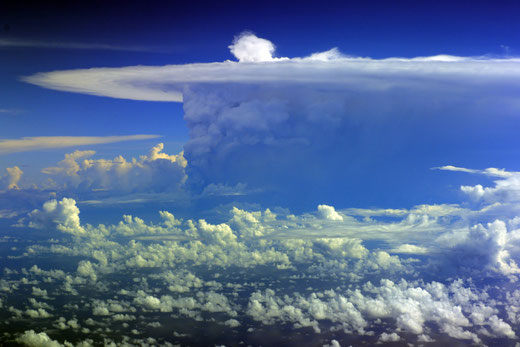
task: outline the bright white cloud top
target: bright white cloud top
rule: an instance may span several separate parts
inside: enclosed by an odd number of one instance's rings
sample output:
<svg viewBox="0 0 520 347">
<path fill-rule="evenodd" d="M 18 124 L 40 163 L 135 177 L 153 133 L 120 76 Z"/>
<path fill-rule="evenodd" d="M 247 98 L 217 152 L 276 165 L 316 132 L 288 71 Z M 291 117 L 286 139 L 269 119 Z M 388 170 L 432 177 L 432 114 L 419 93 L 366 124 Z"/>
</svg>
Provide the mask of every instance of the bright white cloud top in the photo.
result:
<svg viewBox="0 0 520 347">
<path fill-rule="evenodd" d="M 275 50 L 274 44 L 253 34 L 244 34 L 236 38 L 230 49 L 239 62 L 228 61 L 220 63 L 210 63 L 158 66 L 133 66 L 121 68 L 96 68 L 47 72 L 21 78 L 25 81 L 46 88 L 65 91 L 117 98 L 138 100 L 182 102 L 185 86 L 195 83 L 273 83 L 326 84 L 340 89 L 385 90 L 392 88 L 415 88 L 422 85 L 422 81 L 426 80 L 440 87 L 453 83 L 458 88 L 467 84 L 489 87 L 490 84 L 506 84 L 518 87 L 520 74 L 520 59 L 499 59 L 480 57 L 460 57 L 441 55 L 429 57 L 373 59 L 369 58 L 343 56 L 335 49 L 326 52 L 316 53 L 304 58 L 276 58 L 272 56 Z"/>
</svg>

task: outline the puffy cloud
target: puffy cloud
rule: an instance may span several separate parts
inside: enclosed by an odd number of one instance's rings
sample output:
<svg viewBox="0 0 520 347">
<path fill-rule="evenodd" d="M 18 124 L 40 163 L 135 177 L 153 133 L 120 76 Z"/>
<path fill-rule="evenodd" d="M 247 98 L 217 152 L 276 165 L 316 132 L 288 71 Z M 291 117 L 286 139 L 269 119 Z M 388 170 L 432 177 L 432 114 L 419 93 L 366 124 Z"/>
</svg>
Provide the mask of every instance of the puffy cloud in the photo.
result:
<svg viewBox="0 0 520 347">
<path fill-rule="evenodd" d="M 366 330 L 372 324 L 382 319 L 394 321 L 398 330 L 417 335 L 419 340 L 424 342 L 432 340 L 423 333 L 430 330 L 431 323 L 435 323 L 443 333 L 458 339 L 470 339 L 477 343 L 481 342 L 477 335 L 469 330 L 473 326 L 467 316 L 472 314 L 480 297 L 470 289 L 462 286 L 460 282 L 454 282 L 449 287 L 435 281 L 421 287 L 405 281 L 397 283 L 387 280 L 381 280 L 381 284 L 377 287 L 368 282 L 363 287 L 363 291 L 357 289 L 341 294 L 333 290 L 310 294 L 307 298 L 299 294 L 278 296 L 272 289 L 253 293 L 249 300 L 247 314 L 267 325 L 279 322 L 291 322 L 296 327 L 310 326 L 319 331 L 319 320 L 329 320 L 347 333 L 372 334 Z M 490 327 L 493 332 L 492 336 L 514 338 L 515 334 L 509 325 L 494 315 L 487 315 L 481 324 Z M 381 334 L 379 342 L 401 341 L 401 337 L 394 332 Z"/>
<path fill-rule="evenodd" d="M 95 268 L 91 262 L 87 260 L 88 261 L 80 261 L 77 268 L 77 272 L 80 276 L 89 277 L 92 281 L 96 281 L 97 277 Z"/>
<path fill-rule="evenodd" d="M 126 141 L 151 139 L 161 137 L 158 135 L 128 135 L 126 136 L 104 136 L 100 137 L 90 136 L 56 136 L 26 137 L 19 139 L 0 139 L 0 154 L 13 153 L 38 150 L 56 148 L 62 148 L 86 145 L 105 144 Z"/>
<path fill-rule="evenodd" d="M 19 189 L 18 184 L 20 180 L 23 173 L 23 172 L 19 167 L 15 166 L 14 167 L 6 168 L 6 174 L 2 176 L 0 176 L 0 189 Z"/>
<path fill-rule="evenodd" d="M 380 337 L 379 341 L 384 342 L 397 342 L 401 340 L 400 336 L 398 334 L 394 333 L 390 333 L 390 334 L 383 332 Z"/>
<path fill-rule="evenodd" d="M 269 226 L 269 223 L 276 220 L 276 214 L 272 213 L 268 208 L 263 212 L 259 211 L 255 212 L 250 212 L 233 207 L 231 211 L 232 217 L 229 222 L 230 226 L 235 229 L 242 238 L 260 237 L 273 232 L 273 228 Z"/>
<path fill-rule="evenodd" d="M 323 345 L 323 347 L 341 347 L 341 346 L 338 341 L 333 339 L 332 341 L 331 339 L 331 344 Z"/>
<path fill-rule="evenodd" d="M 45 168 L 41 171 L 50 176 L 55 182 L 56 188 L 75 191 L 111 191 L 116 193 L 177 191 L 186 179 L 185 168 L 187 164 L 182 152 L 177 155 L 170 155 L 162 152 L 165 146 L 161 143 L 151 149 L 149 155 L 140 156 L 140 158 L 128 161 L 120 155 L 112 160 L 106 159 L 87 159 L 95 154 L 95 151 L 77 151 L 65 155 L 65 159 L 58 163 L 58 166 Z"/>
<path fill-rule="evenodd" d="M 32 256 L 51 253 L 72 256 L 77 265 L 70 273 L 41 269 L 36 266 L 22 272 L 27 278 L 21 283 L 56 282 L 63 283 L 50 292 L 54 296 L 61 292 L 74 293 L 75 287 L 89 284 L 88 277 L 96 281 L 92 289 L 102 294 L 118 292 L 111 300 L 88 299 L 87 313 L 111 323 L 127 324 L 138 319 L 143 325 L 155 327 L 156 313 L 163 312 L 194 321 L 208 319 L 200 312 L 219 312 L 218 324 L 232 333 L 235 327 L 248 325 L 251 318 L 260 324 L 289 323 L 296 328 L 309 327 L 318 333 L 326 329 L 359 335 L 369 343 L 400 338 L 412 342 L 427 342 L 432 340 L 428 335 L 470 340 L 477 343 L 498 338 L 516 338 L 515 323 L 519 321 L 520 294 L 512 291 L 507 278 L 495 277 L 497 287 L 480 287 L 471 280 L 450 282 L 443 271 L 417 259 L 393 256 L 382 249 L 419 254 L 427 247 L 426 257 L 432 260 L 450 258 L 452 253 L 460 256 L 461 264 L 477 275 L 475 282 L 488 273 L 483 268 L 502 274 L 513 275 L 516 246 L 520 240 L 520 218 L 469 227 L 468 220 L 460 217 L 473 212 L 455 205 L 420 205 L 406 210 L 345 210 L 325 209 L 343 215 L 343 220 L 327 220 L 314 213 L 291 215 L 281 209 L 257 211 L 232 208 L 226 222 L 216 223 L 205 220 L 182 220 L 165 211 L 160 212 L 160 221 L 151 223 L 137 217 L 124 216 L 122 221 L 113 225 L 83 226 L 86 237 L 67 239 L 67 244 L 33 245 L 25 254 Z M 31 308 L 12 309 L 13 315 L 40 317 L 39 309 L 53 313 L 58 311 L 31 300 Z M 450 234 L 436 240 L 437 235 L 447 231 L 463 235 L 449 239 Z M 111 280 L 117 273 L 130 279 L 122 283 Z M 425 282 L 427 278 L 436 277 L 444 282 Z M 12 287 L 7 276 L 0 286 Z M 501 297 L 492 296 L 495 289 L 504 292 Z M 375 286 L 369 281 L 388 277 Z M 118 324 L 110 327 L 119 333 Z M 378 241 L 363 243 L 362 239 Z M 415 279 L 406 282 L 403 277 Z"/>
<path fill-rule="evenodd" d="M 85 234 L 85 230 L 80 224 L 80 220 L 79 215 L 80 211 L 76 204 L 76 200 L 69 198 L 63 198 L 61 201 L 51 200 L 44 203 L 42 210 L 33 210 L 29 215 L 29 227 L 40 229 L 49 228 L 55 228 L 59 231 L 77 236 Z"/>
<path fill-rule="evenodd" d="M 519 254 L 513 247 L 518 241 L 514 230 L 508 231 L 506 224 L 500 220 L 496 220 L 486 225 L 478 224 L 471 227 L 468 232 L 462 233 L 447 233 L 440 236 L 439 241 L 443 244 L 451 247 L 451 251 L 446 253 L 449 259 L 462 267 L 466 267 L 470 269 L 480 269 L 485 268 L 504 275 L 520 274 L 520 269 L 517 264 Z M 515 250 L 512 255 L 510 250 Z"/>
<path fill-rule="evenodd" d="M 29 330 L 24 332 L 21 336 L 16 339 L 17 342 L 24 344 L 31 347 L 60 347 L 64 346 L 59 341 L 53 340 L 44 332 L 37 333 L 33 330 Z"/>
<path fill-rule="evenodd" d="M 275 51 L 275 47 L 273 43 L 268 40 L 260 38 L 251 33 L 245 32 L 234 38 L 233 44 L 229 46 L 231 53 L 241 62 L 258 62 L 273 61 L 273 55 Z"/>
<path fill-rule="evenodd" d="M 494 187 L 485 187 L 480 184 L 473 186 L 468 186 L 464 185 L 460 187 L 461 191 L 466 194 L 475 201 L 483 201 L 489 203 L 494 203 L 498 202 L 505 203 L 516 203 L 520 201 L 520 172 L 508 171 L 504 169 L 492 168 L 487 168 L 483 170 L 471 169 L 449 165 L 440 167 L 434 169 L 463 172 L 467 173 L 484 175 L 490 177 L 499 178 L 494 181 L 495 185 Z"/>
<path fill-rule="evenodd" d="M 468 195 L 473 199 L 478 201 L 481 200 L 488 202 L 520 202 L 520 174 L 516 173 L 505 179 L 495 181 L 495 187 L 484 187 L 480 184 L 473 186 L 461 186 L 461 191 Z"/>
<path fill-rule="evenodd" d="M 25 312 L 26 315 L 32 318 L 48 318 L 52 316 L 51 314 L 50 314 L 45 310 L 41 308 L 36 309 L 38 310 L 31 309 L 27 309 Z"/>
<path fill-rule="evenodd" d="M 334 221 L 343 221 L 343 217 L 337 212 L 336 212 L 334 207 L 333 206 L 323 205 L 318 205 L 318 214 L 321 218 Z"/>
</svg>

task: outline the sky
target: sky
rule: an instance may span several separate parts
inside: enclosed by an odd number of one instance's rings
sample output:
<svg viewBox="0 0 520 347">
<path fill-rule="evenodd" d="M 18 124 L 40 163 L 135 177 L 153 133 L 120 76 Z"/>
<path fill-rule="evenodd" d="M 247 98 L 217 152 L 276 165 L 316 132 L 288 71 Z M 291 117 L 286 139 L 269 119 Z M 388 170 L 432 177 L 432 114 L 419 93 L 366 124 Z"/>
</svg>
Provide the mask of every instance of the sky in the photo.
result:
<svg viewBox="0 0 520 347">
<path fill-rule="evenodd" d="M 4 318 L 2 343 L 90 346 L 112 342 L 118 345 L 239 345 L 302 345 L 414 344 L 517 345 L 520 332 L 520 291 L 517 287 L 520 256 L 520 144 L 518 120 L 520 87 L 519 4 L 513 1 L 342 1 L 312 2 L 230 1 L 208 4 L 189 1 L 140 3 L 91 1 L 5 1 L 0 4 L 0 231 L 3 254 L 0 258 L 0 316 Z"/>
</svg>

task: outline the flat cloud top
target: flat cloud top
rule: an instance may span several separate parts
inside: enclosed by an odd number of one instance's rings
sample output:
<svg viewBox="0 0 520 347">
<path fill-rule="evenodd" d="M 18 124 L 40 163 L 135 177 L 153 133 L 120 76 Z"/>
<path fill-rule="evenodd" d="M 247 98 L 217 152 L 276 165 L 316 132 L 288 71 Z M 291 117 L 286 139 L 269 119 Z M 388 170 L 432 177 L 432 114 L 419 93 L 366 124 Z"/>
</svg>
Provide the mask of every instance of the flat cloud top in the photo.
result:
<svg viewBox="0 0 520 347">
<path fill-rule="evenodd" d="M 57 90 L 116 98 L 153 101 L 183 102 L 183 88 L 187 85 L 195 83 L 260 83 L 325 84 L 362 90 L 383 90 L 396 86 L 416 86 L 419 80 L 429 80 L 436 83 L 460 83 L 464 84 L 509 83 L 518 86 L 520 74 L 520 58 L 496 59 L 484 57 L 460 57 L 445 55 L 440 55 L 429 57 L 376 59 L 344 56 L 335 48 L 325 52 L 316 53 L 304 58 L 273 58 L 274 46 L 270 41 L 259 38 L 252 34 L 247 34 L 236 38 L 230 49 L 240 62 L 228 61 L 217 63 L 201 63 L 178 65 L 154 66 L 133 66 L 118 68 L 96 68 L 45 72 L 23 77 L 23 81 L 46 88 Z"/>
</svg>

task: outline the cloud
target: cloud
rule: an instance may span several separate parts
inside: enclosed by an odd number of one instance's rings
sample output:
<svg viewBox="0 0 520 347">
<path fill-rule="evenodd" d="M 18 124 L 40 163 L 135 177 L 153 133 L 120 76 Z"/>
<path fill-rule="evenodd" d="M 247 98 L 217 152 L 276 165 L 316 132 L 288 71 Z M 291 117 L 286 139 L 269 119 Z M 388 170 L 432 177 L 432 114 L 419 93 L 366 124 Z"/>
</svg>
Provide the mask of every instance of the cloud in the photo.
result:
<svg viewBox="0 0 520 347">
<path fill-rule="evenodd" d="M 112 159 L 89 159 L 96 151 L 77 151 L 65 155 L 65 159 L 58 163 L 58 166 L 45 168 L 41 171 L 52 179 L 52 183 L 49 188 L 73 192 L 101 192 L 106 191 L 115 194 L 143 192 L 174 192 L 179 190 L 187 178 L 185 171 L 187 164 L 182 152 L 177 155 L 170 155 L 162 152 L 165 146 L 161 143 L 151 148 L 150 153 L 128 161 L 122 155 Z"/>
<path fill-rule="evenodd" d="M 251 33 L 245 32 L 234 38 L 233 44 L 229 46 L 231 53 L 241 62 L 263 62 L 276 60 L 273 57 L 275 50 L 274 44 L 268 40 L 260 38 Z"/>
<path fill-rule="evenodd" d="M 463 172 L 467 173 L 484 175 L 490 177 L 500 178 L 494 181 L 495 185 L 494 187 L 485 187 L 480 184 L 473 186 L 468 186 L 464 185 L 460 187 L 461 191 L 469 196 L 473 201 L 482 201 L 488 203 L 516 203 L 520 201 L 520 172 L 508 171 L 504 169 L 491 168 L 487 168 L 483 170 L 469 169 L 449 165 L 440 167 L 434 169 Z"/>
<path fill-rule="evenodd" d="M 377 59 L 343 56 L 336 47 L 326 52 L 316 53 L 304 58 L 272 58 L 275 47 L 272 42 L 249 33 L 237 36 L 229 47 L 240 63 L 229 61 L 221 63 L 170 65 L 155 67 L 138 66 L 119 68 L 96 68 L 47 72 L 21 78 L 26 82 L 52 89 L 118 98 L 155 101 L 172 101 L 181 102 L 184 87 L 191 84 L 204 83 L 286 83 L 303 85 L 310 84 L 317 85 L 332 84 L 337 88 L 353 88 L 363 90 L 387 90 L 393 87 L 417 87 L 428 81 L 438 84 L 457 83 L 457 87 L 470 81 L 482 86 L 486 83 L 514 83 L 514 78 L 520 74 L 520 60 L 512 58 L 506 59 L 442 56 L 410 58 L 397 58 Z"/>
<path fill-rule="evenodd" d="M 511 226 L 509 231 L 506 224 L 500 220 L 496 220 L 486 225 L 478 224 L 469 228 L 469 231 L 461 234 L 453 233 L 447 233 L 439 237 L 438 241 L 443 245 L 447 246 L 446 259 L 459 267 L 471 269 L 486 269 L 507 276 L 520 274 L 520 269 L 517 264 L 520 259 L 520 254 L 518 251 L 519 241 L 518 232 Z"/>
<path fill-rule="evenodd" d="M 28 214 L 32 226 L 53 228 L 83 237 L 29 246 L 23 256 L 32 258 L 52 254 L 71 258 L 72 266 L 67 265 L 68 270 L 42 270 L 36 266 L 22 270 L 23 280 L 12 282 L 10 277 L 0 280 L 0 287 L 14 288 L 19 283 L 33 283 L 33 294 L 54 297 L 63 293 L 72 293 L 92 282 L 95 293 L 118 293 L 103 297 L 108 299 L 88 299 L 80 309 L 62 311 L 68 317 L 55 322 L 55 327 L 67 328 L 64 323 L 79 314 L 108 320 L 102 322 L 116 332 L 118 324 L 139 320 L 144 325 L 156 326 L 157 312 L 164 312 L 187 321 L 217 320 L 222 330 L 245 325 L 261 330 L 266 325 L 291 324 L 295 330 L 306 326 L 331 341 L 330 329 L 353 335 L 369 344 L 400 339 L 407 343 L 432 341 L 431 337 L 470 340 L 475 343 L 496 344 L 497 339 L 515 339 L 520 303 L 520 293 L 511 282 L 518 279 L 517 259 L 520 252 L 520 218 L 472 225 L 472 219 L 486 217 L 481 210 L 470 211 L 457 205 L 419 205 L 410 209 L 338 209 L 325 204 L 316 212 L 293 215 L 283 211 L 230 209 L 227 221 L 214 223 L 209 219 L 181 219 L 166 211 L 159 212 L 160 222 L 148 221 L 126 214 L 118 224 L 80 225 L 79 212 L 73 199 L 47 202 L 43 208 Z M 42 303 L 32 302 L 29 308 L 20 304 L 11 309 L 12 315 L 42 317 L 59 311 L 45 306 L 45 298 L 40 296 Z M 173 159 L 156 146 L 146 158 Z M 452 280 L 439 262 L 445 262 L 462 279 Z M 409 254 L 423 254 L 419 257 L 389 255 L 387 249 Z M 126 275 L 130 282 L 107 281 L 115 275 Z M 220 312 L 220 317 L 206 318 L 203 312 Z M 83 153 L 79 152 L 72 161 L 78 163 Z M 494 285 L 488 286 L 491 274 Z M 41 289 L 35 286 L 42 280 Z"/>
<path fill-rule="evenodd" d="M 44 332 L 37 333 L 33 330 L 29 330 L 24 332 L 24 334 L 17 338 L 16 341 L 30 347 L 60 347 L 64 346 L 64 345 L 55 340 L 53 340 Z"/>
<path fill-rule="evenodd" d="M 398 334 L 394 333 L 388 334 L 384 332 L 383 332 L 380 337 L 379 341 L 384 342 L 397 342 L 401 340 L 400 336 Z"/>
<path fill-rule="evenodd" d="M 92 43 L 48 41 L 40 40 L 36 41 L 23 39 L 0 39 L 0 48 L 40 48 L 63 49 L 95 50 L 131 51 L 140 52 L 153 52 L 164 51 L 157 48 L 140 46 L 125 46 L 109 44 Z"/>
<path fill-rule="evenodd" d="M 23 172 L 19 167 L 15 166 L 14 167 L 6 168 L 6 174 L 0 176 L 0 189 L 6 189 L 10 190 L 15 189 L 19 189 L 18 184 L 23 174 Z"/>
<path fill-rule="evenodd" d="M 400 177 L 418 165 L 433 166 L 423 154 L 434 146 L 439 151 L 449 151 L 455 156 L 476 141 L 490 139 L 490 128 L 500 127 L 498 119 L 514 119 L 520 110 L 516 94 L 520 73 L 520 59 L 512 58 L 502 59 L 444 56 L 376 59 L 343 55 L 335 49 L 301 58 L 279 59 L 273 57 L 275 44 L 251 34 L 243 34 L 235 39 L 230 48 L 239 60 L 201 64 L 99 68 L 47 72 L 21 78 L 26 82 L 52 89 L 103 96 L 139 100 L 184 102 L 184 116 L 191 137 L 184 147 L 184 156 L 190 164 L 186 169 L 190 189 L 199 194 L 209 185 L 209 193 L 244 184 L 251 190 L 278 191 L 281 202 L 289 204 L 346 199 L 350 192 L 360 192 L 362 184 L 354 184 L 375 175 L 368 188 L 372 195 L 390 200 L 386 186 L 387 176 Z M 475 124 L 474 138 L 460 137 L 460 129 L 463 124 Z M 395 189 L 413 189 L 406 181 Z M 494 114 L 493 122 L 487 118 L 489 114 Z M 444 139 L 439 149 L 438 138 Z M 475 119 L 486 120 L 475 123 Z"/>
<path fill-rule="evenodd" d="M 343 221 L 343 217 L 337 212 L 335 210 L 333 206 L 323 205 L 318 205 L 318 214 L 321 218 L 334 221 Z"/>
<path fill-rule="evenodd" d="M 419 246 L 410 244 L 403 244 L 389 251 L 391 253 L 413 254 L 424 254 L 428 253 L 428 250 L 424 247 Z"/>
<path fill-rule="evenodd" d="M 492 177 L 497 177 L 504 178 L 511 177 L 515 175 L 520 174 L 519 172 L 509 172 L 504 169 L 492 168 L 487 168 L 483 170 L 470 169 L 461 167 L 457 167 L 450 165 L 445 166 L 433 168 L 434 169 L 449 171 L 463 172 L 467 173 L 480 174 Z"/>
<path fill-rule="evenodd" d="M 51 136 L 29 137 L 25 137 L 18 139 L 0 139 L 0 154 L 4 154 L 21 152 L 38 150 L 90 145 L 113 143 L 125 141 L 140 140 L 146 140 L 160 137 L 160 135 L 127 135 L 123 136 L 105 136 L 101 137 L 89 136 Z"/>
<path fill-rule="evenodd" d="M 15 115 L 23 112 L 22 110 L 14 109 L 0 109 L 0 114 L 6 114 Z"/>
<path fill-rule="evenodd" d="M 80 225 L 79 210 L 76 205 L 76 200 L 68 198 L 63 198 L 61 201 L 51 200 L 44 203 L 42 210 L 33 210 L 29 215 L 29 227 L 40 229 L 50 229 L 55 228 L 59 231 L 77 236 L 85 234 L 84 228 Z"/>
</svg>

